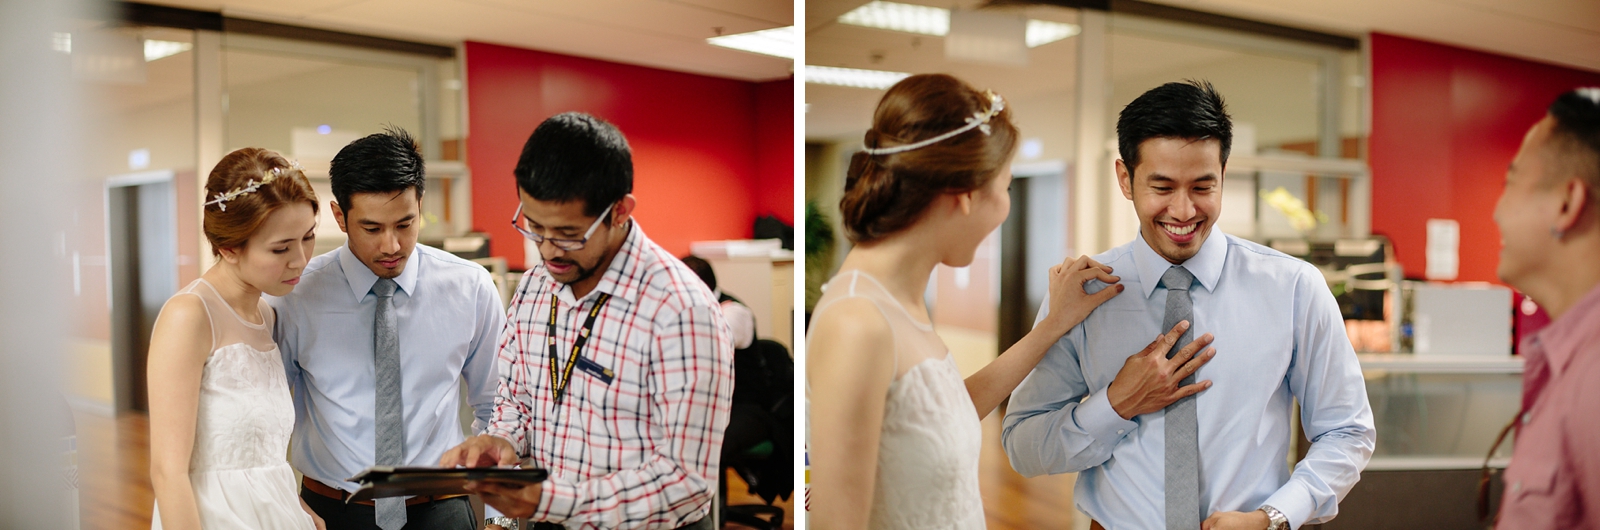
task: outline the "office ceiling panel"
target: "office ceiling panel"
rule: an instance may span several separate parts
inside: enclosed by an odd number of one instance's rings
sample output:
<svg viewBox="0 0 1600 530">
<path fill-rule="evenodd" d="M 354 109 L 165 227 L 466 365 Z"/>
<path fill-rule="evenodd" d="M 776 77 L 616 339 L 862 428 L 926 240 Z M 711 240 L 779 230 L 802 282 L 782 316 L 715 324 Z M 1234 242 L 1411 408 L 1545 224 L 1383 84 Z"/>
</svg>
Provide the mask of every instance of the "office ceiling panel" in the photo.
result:
<svg viewBox="0 0 1600 530">
<path fill-rule="evenodd" d="M 1356 35 L 1371 31 L 1395 34 L 1593 71 L 1600 70 L 1600 1 L 1586 0 L 1338 0 L 1152 0 L 1168 5 Z"/>
<path fill-rule="evenodd" d="M 218 11 L 231 16 L 448 45 L 472 40 L 735 79 L 760 81 L 784 78 L 791 74 L 791 60 L 725 49 L 707 44 L 705 39 L 716 35 L 716 27 L 730 34 L 792 25 L 793 4 L 787 0 L 382 0 L 152 0 L 156 3 L 194 9 Z"/>
</svg>

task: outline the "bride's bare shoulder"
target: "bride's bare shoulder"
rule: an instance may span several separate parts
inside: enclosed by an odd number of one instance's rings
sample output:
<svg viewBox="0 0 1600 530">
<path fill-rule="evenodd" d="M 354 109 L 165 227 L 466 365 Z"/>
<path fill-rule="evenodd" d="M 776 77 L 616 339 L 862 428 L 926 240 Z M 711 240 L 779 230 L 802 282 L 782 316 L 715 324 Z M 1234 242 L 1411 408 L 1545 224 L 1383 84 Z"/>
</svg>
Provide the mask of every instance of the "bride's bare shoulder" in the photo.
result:
<svg viewBox="0 0 1600 530">
<path fill-rule="evenodd" d="M 858 370 L 865 368 L 869 372 L 888 372 L 893 369 L 894 360 L 892 355 L 893 341 L 892 331 L 881 309 L 871 300 L 859 297 L 849 297 L 835 300 L 828 304 L 825 311 L 820 311 L 813 316 L 807 345 L 808 367 L 814 362 L 850 366 Z"/>
<path fill-rule="evenodd" d="M 211 320 L 205 304 L 196 294 L 180 293 L 170 298 L 163 306 L 152 331 L 150 353 L 150 357 L 167 356 L 197 357 L 202 360 L 209 355 L 212 338 Z"/>
</svg>

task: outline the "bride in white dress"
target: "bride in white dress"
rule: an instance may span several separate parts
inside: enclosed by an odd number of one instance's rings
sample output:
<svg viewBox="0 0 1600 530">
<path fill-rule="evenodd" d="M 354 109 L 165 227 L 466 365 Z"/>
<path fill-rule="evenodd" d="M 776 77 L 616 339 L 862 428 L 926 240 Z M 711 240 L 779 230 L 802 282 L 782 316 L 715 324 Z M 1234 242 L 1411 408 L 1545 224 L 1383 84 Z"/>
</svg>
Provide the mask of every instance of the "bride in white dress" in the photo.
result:
<svg viewBox="0 0 1600 530">
<path fill-rule="evenodd" d="M 298 166 L 272 151 L 247 147 L 224 156 L 207 180 L 203 227 L 218 259 L 214 266 L 167 301 L 157 320 L 151 340 L 148 369 L 151 440 L 151 476 L 156 498 L 153 529 L 322 529 L 322 522 L 298 499 L 294 473 L 285 457 L 295 417 L 282 361 L 272 337 L 275 315 L 261 294 L 286 295 L 293 289 L 312 251 L 317 208 L 316 196 Z"/>
<path fill-rule="evenodd" d="M 947 75 L 916 75 L 891 87 L 879 104 L 865 142 L 867 149 L 853 157 L 840 210 L 853 247 L 815 308 L 808 333 L 807 368 L 811 478 L 810 519 L 813 528 L 890 529 L 984 528 L 985 521 L 978 483 L 982 416 L 995 409 L 1040 360 L 1050 346 L 1098 306 L 1124 289 L 1108 268 L 1084 256 L 1050 269 L 1050 312 L 1029 334 L 980 371 L 963 380 L 949 352 L 935 332 L 923 296 L 935 265 L 969 266 L 979 245 L 1009 214 L 1009 164 L 1019 136 L 1002 99 Z M 1094 278 L 1113 285 L 1094 294 L 1086 294 L 1084 284 Z"/>
</svg>

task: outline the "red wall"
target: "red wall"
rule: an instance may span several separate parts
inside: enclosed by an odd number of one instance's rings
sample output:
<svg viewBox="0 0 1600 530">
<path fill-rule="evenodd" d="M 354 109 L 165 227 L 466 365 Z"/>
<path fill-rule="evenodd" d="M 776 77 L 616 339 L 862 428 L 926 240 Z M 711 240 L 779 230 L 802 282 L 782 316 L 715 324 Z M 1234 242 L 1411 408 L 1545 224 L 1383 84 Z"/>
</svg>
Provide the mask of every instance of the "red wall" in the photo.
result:
<svg viewBox="0 0 1600 530">
<path fill-rule="evenodd" d="M 1426 219 L 1449 218 L 1460 223 L 1460 250 L 1459 281 L 1498 281 L 1495 273 L 1501 243 L 1491 215 L 1503 186 L 1504 174 L 1527 129 L 1544 116 L 1546 107 L 1557 95 L 1577 87 L 1600 85 L 1600 74 L 1379 33 L 1371 34 L 1372 96 L 1372 129 L 1368 155 L 1373 175 L 1372 231 L 1391 238 L 1408 277 L 1421 278 L 1425 271 Z"/>
<path fill-rule="evenodd" d="M 793 78 L 761 83 L 757 89 L 757 151 L 757 214 L 774 216 L 793 227 L 795 210 L 794 193 L 795 155 L 794 112 L 795 108 Z"/>
<path fill-rule="evenodd" d="M 616 125 L 629 140 L 635 166 L 634 193 L 638 199 L 637 222 L 653 240 L 674 254 L 687 254 L 690 241 L 749 238 L 754 216 L 774 208 L 787 220 L 792 219 L 793 182 L 792 81 L 757 83 L 709 77 L 476 42 L 465 43 L 468 113 L 467 162 L 472 171 L 473 228 L 491 234 L 493 255 L 505 257 L 513 269 L 523 268 L 523 239 L 509 224 L 517 205 L 515 181 L 512 172 L 524 142 L 541 120 L 562 112 L 577 111 L 593 114 Z M 782 117 L 765 101 L 783 99 Z M 788 134 L 780 142 L 775 131 L 780 127 Z"/>
</svg>

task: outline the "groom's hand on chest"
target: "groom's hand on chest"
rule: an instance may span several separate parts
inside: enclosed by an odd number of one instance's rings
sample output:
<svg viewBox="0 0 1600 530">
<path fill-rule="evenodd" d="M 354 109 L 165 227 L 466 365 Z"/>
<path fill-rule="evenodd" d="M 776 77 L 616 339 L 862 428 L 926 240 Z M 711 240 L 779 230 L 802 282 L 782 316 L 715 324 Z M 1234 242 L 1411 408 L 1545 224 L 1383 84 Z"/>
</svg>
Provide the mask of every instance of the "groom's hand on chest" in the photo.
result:
<svg viewBox="0 0 1600 530">
<path fill-rule="evenodd" d="M 1201 336 L 1183 348 L 1169 360 L 1166 355 L 1189 327 L 1189 323 L 1185 320 L 1157 339 L 1140 352 L 1130 356 L 1107 389 L 1108 402 L 1120 417 L 1130 420 L 1137 416 L 1161 410 L 1180 399 L 1208 388 L 1212 383 L 1208 380 L 1182 386 L 1182 381 L 1215 356 L 1215 349 L 1208 349 L 1196 355 L 1214 340 L 1210 333 Z"/>
</svg>

